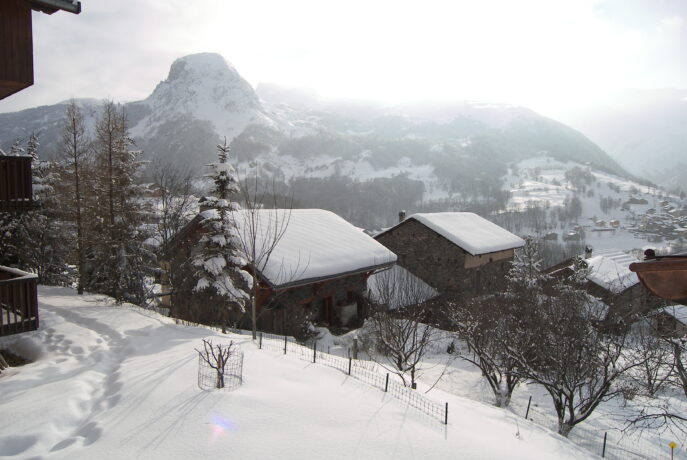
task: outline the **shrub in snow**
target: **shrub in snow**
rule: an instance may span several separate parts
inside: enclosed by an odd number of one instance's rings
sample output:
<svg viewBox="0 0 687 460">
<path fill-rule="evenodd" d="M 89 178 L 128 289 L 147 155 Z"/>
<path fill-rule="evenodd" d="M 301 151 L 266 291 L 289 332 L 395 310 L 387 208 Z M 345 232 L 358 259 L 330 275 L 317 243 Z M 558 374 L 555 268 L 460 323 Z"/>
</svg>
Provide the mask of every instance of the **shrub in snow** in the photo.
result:
<svg viewBox="0 0 687 460">
<path fill-rule="evenodd" d="M 213 344 L 211 340 L 203 339 L 203 350 L 196 349 L 199 355 L 198 385 L 202 389 L 232 389 L 242 384 L 242 375 L 243 353 L 235 347 L 233 341 L 228 344 Z"/>
</svg>

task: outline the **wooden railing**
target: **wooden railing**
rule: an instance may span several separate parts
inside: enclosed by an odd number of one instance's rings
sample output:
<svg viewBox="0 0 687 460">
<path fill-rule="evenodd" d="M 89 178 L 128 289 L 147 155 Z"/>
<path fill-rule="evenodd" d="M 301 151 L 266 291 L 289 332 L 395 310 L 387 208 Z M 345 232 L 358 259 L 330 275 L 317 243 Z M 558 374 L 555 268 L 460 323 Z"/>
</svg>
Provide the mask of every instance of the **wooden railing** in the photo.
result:
<svg viewBox="0 0 687 460">
<path fill-rule="evenodd" d="M 3 156 L 0 156 L 0 212 L 21 212 L 29 210 L 32 205 L 32 194 L 31 157 L 25 156 Z"/>
<path fill-rule="evenodd" d="M 37 292 L 37 276 L 23 271 L 7 267 L 0 266 L 0 336 L 35 330 L 39 327 Z"/>
</svg>

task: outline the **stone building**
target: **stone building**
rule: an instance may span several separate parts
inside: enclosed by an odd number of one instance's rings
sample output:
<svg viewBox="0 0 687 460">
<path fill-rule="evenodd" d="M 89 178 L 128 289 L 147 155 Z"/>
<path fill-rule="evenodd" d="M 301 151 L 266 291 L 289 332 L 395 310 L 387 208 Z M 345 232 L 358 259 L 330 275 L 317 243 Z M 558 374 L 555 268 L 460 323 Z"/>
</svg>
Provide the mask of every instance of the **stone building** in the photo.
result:
<svg viewBox="0 0 687 460">
<path fill-rule="evenodd" d="M 415 213 L 407 218 L 401 212 L 399 224 L 375 236 L 377 240 L 398 256 L 397 264 L 406 269 L 442 294 L 465 296 L 471 296 L 496 292 L 504 287 L 515 249 L 524 246 L 524 240 L 493 223 L 473 213 L 464 212 Z"/>
<path fill-rule="evenodd" d="M 364 298 L 367 279 L 372 273 L 390 268 L 396 262 L 396 255 L 362 231 L 330 211 L 315 209 L 296 209 L 291 210 L 258 210 L 254 221 L 257 225 L 257 248 L 270 244 L 260 239 L 269 238 L 276 225 L 275 218 L 285 221 L 284 231 L 269 257 L 257 267 L 259 283 L 257 298 L 258 330 L 282 334 L 296 334 L 305 321 L 331 327 L 345 327 L 357 325 L 366 315 Z M 169 280 L 162 291 L 173 293 L 163 299 L 174 316 L 195 321 L 202 316 L 202 322 L 217 322 L 212 305 L 191 289 L 170 285 Z M 167 273 L 188 269 L 189 261 L 202 230 L 198 216 L 173 240 L 167 253 L 171 254 L 161 267 Z M 245 213 L 240 211 L 233 214 L 239 233 L 243 233 L 249 224 Z M 251 326 L 247 315 L 242 318 L 231 318 L 230 323 L 245 327 Z"/>
<path fill-rule="evenodd" d="M 647 289 L 642 286 L 636 274 L 629 270 L 629 266 L 638 260 L 618 250 L 609 250 L 593 254 L 591 248 L 587 247 L 584 260 L 584 264 L 586 268 L 586 279 L 585 290 L 608 306 L 606 318 L 608 322 L 615 324 L 619 322 L 627 323 L 633 321 L 632 315 L 643 314 L 660 305 L 659 299 L 650 295 Z M 549 274 L 555 279 L 568 276 L 572 273 L 573 260 L 569 259 L 545 270 Z"/>
</svg>

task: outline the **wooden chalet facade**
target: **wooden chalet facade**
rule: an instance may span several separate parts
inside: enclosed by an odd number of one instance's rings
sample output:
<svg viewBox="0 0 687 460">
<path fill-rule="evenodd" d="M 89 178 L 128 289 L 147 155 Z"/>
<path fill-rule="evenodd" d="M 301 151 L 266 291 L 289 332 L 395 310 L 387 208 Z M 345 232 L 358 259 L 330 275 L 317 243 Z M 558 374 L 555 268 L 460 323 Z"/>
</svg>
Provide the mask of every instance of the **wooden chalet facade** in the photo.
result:
<svg viewBox="0 0 687 460">
<path fill-rule="evenodd" d="M 34 84 L 33 59 L 32 21 L 31 10 L 39 11 L 49 14 L 62 10 L 77 14 L 81 11 L 81 3 L 64 0 L 1 0 L 0 5 L 0 100 L 9 96 Z"/>
<path fill-rule="evenodd" d="M 8 335 L 37 329 L 39 324 L 36 281 L 38 276 L 13 268 L 0 266 L 0 336 Z M 27 211 L 33 206 L 32 195 L 31 157 L 25 156 L 5 156 L 0 153 L 0 212 L 17 214 Z"/>
<path fill-rule="evenodd" d="M 56 0 L 0 0 L 0 100 L 31 86 L 34 82 L 33 65 L 32 10 L 50 14 L 62 10 L 77 14 L 81 11 L 80 1 Z M 0 336 L 35 330 L 39 327 L 37 293 L 37 276 L 14 268 L 0 266 Z M 0 212 L 19 213 L 27 211 L 32 207 L 32 189 L 31 158 L 26 156 L 5 156 L 0 153 Z"/>
<path fill-rule="evenodd" d="M 373 273 L 394 266 L 396 256 L 363 232 L 329 211 L 312 209 L 258 211 L 263 214 L 259 221 L 268 226 L 273 212 L 282 212 L 288 215 L 288 226 L 266 265 L 258 269 L 259 286 L 257 296 L 257 329 L 280 334 L 297 335 L 304 322 L 310 321 L 318 325 L 342 328 L 357 326 L 367 315 L 365 297 L 367 279 Z M 163 306 L 169 307 L 172 316 L 191 321 L 214 324 L 224 321 L 223 312 L 208 300 L 205 295 L 194 292 L 191 284 L 182 280 L 192 273 L 190 261 L 202 232 L 202 213 L 188 224 L 171 242 L 166 252 L 171 255 L 161 265 L 163 272 L 163 292 L 169 293 L 162 300 Z M 249 306 L 245 305 L 247 312 L 244 316 L 233 315 L 228 322 L 244 328 L 250 328 Z M 241 211 L 233 217 L 241 227 Z"/>
<path fill-rule="evenodd" d="M 473 213 L 447 212 L 445 213 L 415 214 L 406 218 L 401 214 L 399 224 L 377 235 L 374 238 L 398 256 L 397 264 L 405 269 L 435 289 L 442 295 L 456 295 L 462 297 L 469 297 L 496 292 L 505 287 L 507 273 L 509 272 L 515 249 L 524 246 L 524 240 Z"/>
</svg>

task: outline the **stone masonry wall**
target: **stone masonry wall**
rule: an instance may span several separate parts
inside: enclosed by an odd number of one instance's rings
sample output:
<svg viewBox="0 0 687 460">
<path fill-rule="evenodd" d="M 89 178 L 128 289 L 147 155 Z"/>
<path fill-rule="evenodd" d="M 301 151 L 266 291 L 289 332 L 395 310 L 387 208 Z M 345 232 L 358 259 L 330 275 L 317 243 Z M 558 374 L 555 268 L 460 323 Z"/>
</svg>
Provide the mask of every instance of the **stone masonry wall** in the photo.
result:
<svg viewBox="0 0 687 460">
<path fill-rule="evenodd" d="M 378 241 L 398 256 L 397 264 L 405 268 L 438 290 L 442 294 L 474 295 L 492 293 L 505 287 L 505 278 L 511 266 L 511 259 L 496 261 L 478 267 L 466 269 L 465 264 L 467 252 L 437 233 L 413 219 L 408 219 L 395 228 L 376 237 Z"/>
</svg>

